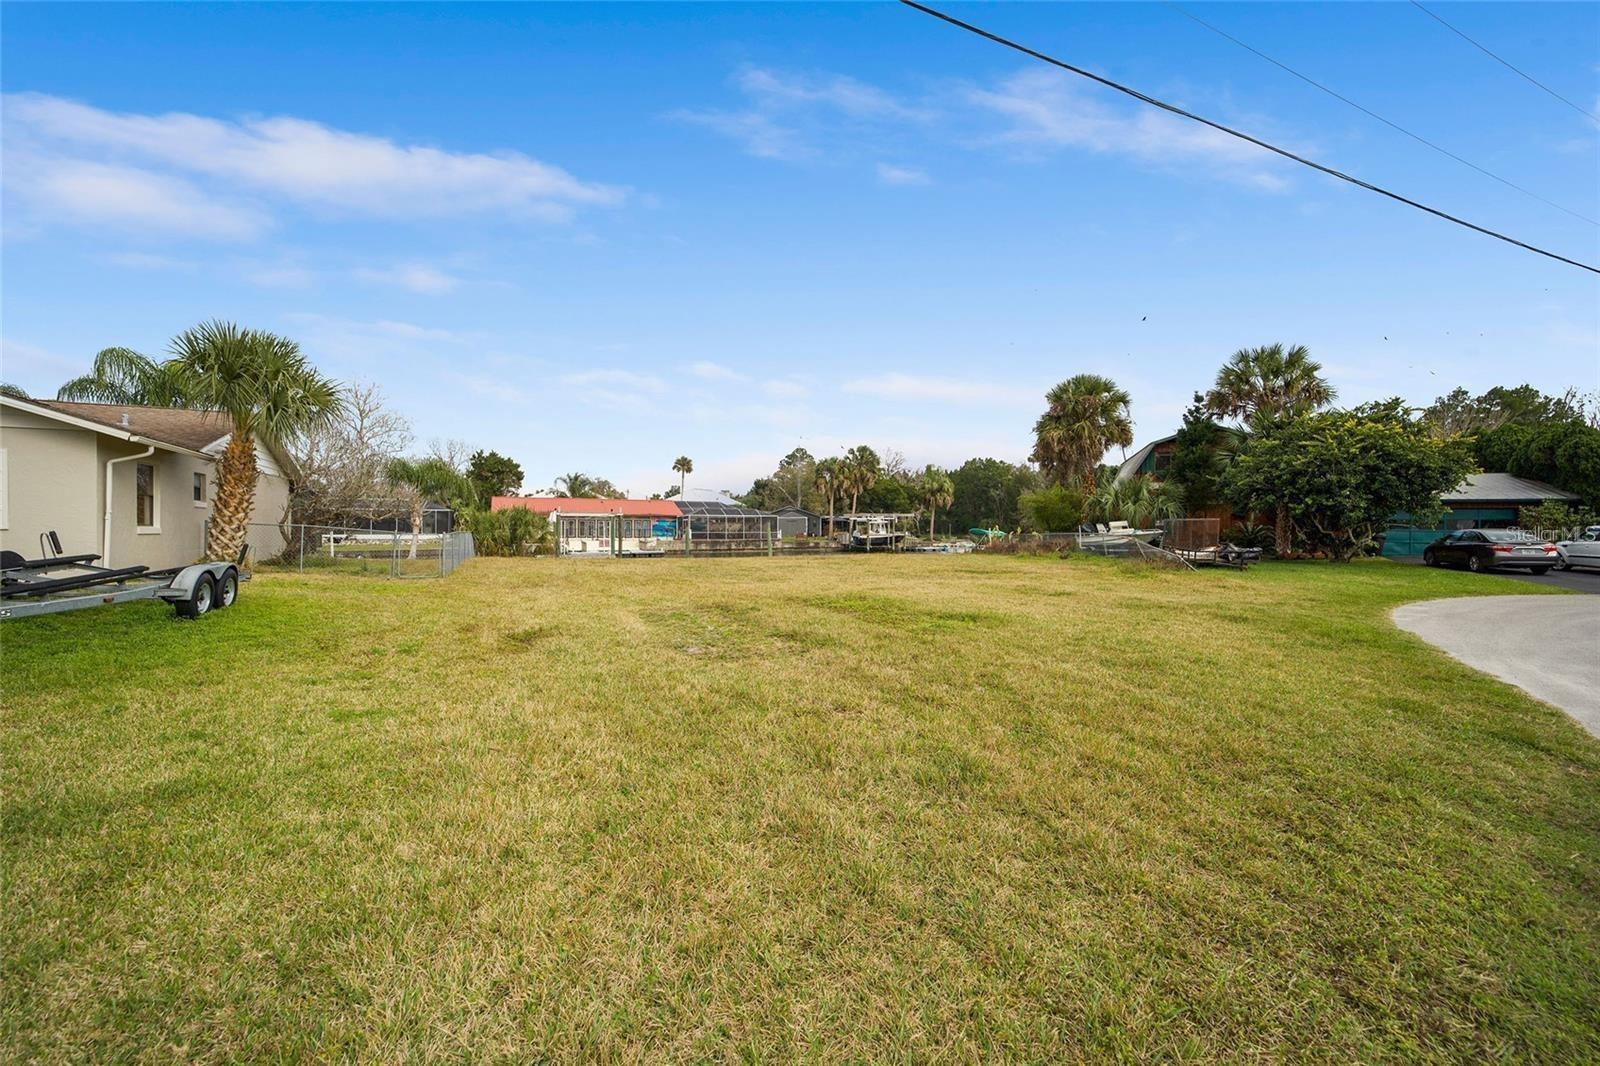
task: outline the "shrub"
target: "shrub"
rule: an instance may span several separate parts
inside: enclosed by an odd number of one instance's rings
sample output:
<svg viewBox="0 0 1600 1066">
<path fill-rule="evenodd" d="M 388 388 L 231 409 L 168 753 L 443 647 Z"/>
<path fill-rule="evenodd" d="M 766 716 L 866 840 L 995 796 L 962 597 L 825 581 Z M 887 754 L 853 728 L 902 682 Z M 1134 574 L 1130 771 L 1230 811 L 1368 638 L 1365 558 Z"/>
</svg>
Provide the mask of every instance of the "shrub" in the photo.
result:
<svg viewBox="0 0 1600 1066">
<path fill-rule="evenodd" d="M 473 535 L 477 554 L 492 556 L 516 556 L 550 551 L 553 544 L 553 532 L 547 518 L 521 507 L 514 507 L 499 511 L 475 510 L 460 512 L 459 524 Z"/>
<path fill-rule="evenodd" d="M 1031 530 L 1039 532 L 1062 532 L 1075 530 L 1083 520 L 1085 505 L 1084 493 L 1073 485 L 1061 484 L 1020 495 L 1018 502 L 1024 524 Z"/>
<path fill-rule="evenodd" d="M 1224 541 L 1241 548 L 1271 549 L 1275 542 L 1275 533 L 1273 527 L 1263 524 L 1245 522 L 1234 525 L 1221 537 Z"/>
</svg>

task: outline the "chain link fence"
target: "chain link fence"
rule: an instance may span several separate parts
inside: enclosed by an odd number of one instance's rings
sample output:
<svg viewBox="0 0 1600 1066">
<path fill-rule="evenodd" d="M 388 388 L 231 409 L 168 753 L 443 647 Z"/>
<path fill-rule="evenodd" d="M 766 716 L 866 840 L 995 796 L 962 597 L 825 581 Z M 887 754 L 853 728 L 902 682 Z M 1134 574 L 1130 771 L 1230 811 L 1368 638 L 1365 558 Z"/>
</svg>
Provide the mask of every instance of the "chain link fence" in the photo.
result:
<svg viewBox="0 0 1600 1066">
<path fill-rule="evenodd" d="M 424 578 L 448 576 L 459 564 L 475 556 L 475 544 L 471 532 L 419 533 L 375 531 L 316 524 L 286 523 L 280 524 L 252 523 L 248 530 L 252 564 L 260 571 L 331 572 L 390 578 Z"/>
</svg>

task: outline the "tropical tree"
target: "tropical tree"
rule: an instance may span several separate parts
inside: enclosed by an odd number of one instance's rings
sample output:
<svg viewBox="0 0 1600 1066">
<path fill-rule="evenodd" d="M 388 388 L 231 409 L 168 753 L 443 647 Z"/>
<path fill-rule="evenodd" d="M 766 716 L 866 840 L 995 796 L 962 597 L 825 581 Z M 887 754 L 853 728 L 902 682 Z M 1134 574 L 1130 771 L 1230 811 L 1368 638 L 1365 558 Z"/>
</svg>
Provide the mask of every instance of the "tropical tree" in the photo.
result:
<svg viewBox="0 0 1600 1066">
<path fill-rule="evenodd" d="M 1083 492 L 1075 485 L 1068 483 L 1047 486 L 1036 491 L 1024 492 L 1017 498 L 1020 518 L 1034 531 L 1042 533 L 1053 532 L 1068 532 L 1077 528 L 1084 518 L 1086 501 Z"/>
<path fill-rule="evenodd" d="M 828 521 L 827 532 L 831 537 L 834 526 L 835 502 L 841 490 L 843 477 L 840 459 L 835 456 L 816 461 L 814 468 L 814 486 L 818 492 L 826 496 L 828 503 Z"/>
<path fill-rule="evenodd" d="M 1205 395 L 1205 406 L 1212 415 L 1238 419 L 1256 433 L 1264 433 L 1289 420 L 1305 416 L 1330 405 L 1337 396 L 1335 389 L 1321 376 L 1321 365 L 1312 359 L 1306 346 L 1275 344 L 1237 350 L 1219 370 L 1212 388 Z M 1293 545 L 1292 514 L 1287 503 L 1279 503 L 1275 517 L 1275 548 L 1280 557 L 1288 555 Z"/>
<path fill-rule="evenodd" d="M 851 514 L 855 513 L 860 495 L 876 484 L 881 472 L 881 462 L 876 452 L 870 446 L 861 445 L 848 449 L 841 463 L 841 488 L 851 494 Z"/>
<path fill-rule="evenodd" d="M 344 413 L 344 398 L 339 384 L 311 367 L 293 340 L 215 320 L 187 330 L 172 341 L 174 359 L 165 365 L 179 386 L 175 393 L 191 406 L 221 412 L 232 425 L 228 441 L 216 465 L 216 487 L 210 531 L 212 555 L 233 559 L 244 546 L 257 484 L 256 440 L 288 453 L 299 435 L 324 427 Z"/>
<path fill-rule="evenodd" d="M 1093 374 L 1080 374 L 1059 383 L 1046 394 L 1047 410 L 1036 422 L 1033 460 L 1039 464 L 1046 477 L 1057 483 L 1075 480 L 1090 494 L 1095 490 L 1099 460 L 1113 446 L 1128 447 L 1133 440 L 1129 393 L 1109 378 Z"/>
<path fill-rule="evenodd" d="M 1310 358 L 1309 350 L 1301 344 L 1286 348 L 1281 343 L 1238 350 L 1219 370 L 1213 386 L 1205 395 L 1205 406 L 1214 416 L 1235 418 L 1252 427 L 1262 420 L 1279 421 L 1306 415 L 1329 405 L 1336 397 L 1336 391 L 1321 375 L 1322 366 Z"/>
<path fill-rule="evenodd" d="M 124 347 L 110 347 L 97 352 L 89 373 L 64 383 L 57 392 L 57 400 L 150 406 L 205 406 L 194 402 L 185 393 L 181 370 L 173 360 L 159 361 Z"/>
<path fill-rule="evenodd" d="M 917 480 L 917 494 L 929 510 L 929 541 L 933 541 L 935 537 L 935 519 L 938 507 L 948 507 L 954 500 L 954 486 L 949 473 L 932 464 L 928 464 Z"/>
<path fill-rule="evenodd" d="M 493 451 L 477 450 L 470 456 L 466 471 L 467 480 L 472 484 L 478 503 L 483 507 L 490 507 L 493 497 L 513 494 L 523 484 L 524 474 L 522 468 L 516 461 Z"/>
<path fill-rule="evenodd" d="M 679 496 L 682 496 L 686 489 L 686 476 L 693 471 L 693 462 L 688 456 L 680 456 L 672 463 L 672 469 L 680 474 Z"/>
<path fill-rule="evenodd" d="M 590 497 L 594 495 L 595 479 L 581 472 L 572 472 L 560 476 L 555 479 L 553 491 L 558 491 L 563 495 L 574 498 Z"/>
<path fill-rule="evenodd" d="M 455 501 L 461 497 L 473 495 L 471 486 L 447 461 L 431 456 L 419 459 L 393 458 L 385 466 L 385 477 L 390 486 L 402 495 L 409 505 L 411 528 L 410 558 L 417 557 L 425 506 L 429 500 Z"/>
<path fill-rule="evenodd" d="M 1270 432 L 1254 434 L 1228 469 L 1224 485 L 1238 507 L 1288 506 L 1312 546 L 1343 562 L 1370 548 L 1395 514 L 1406 511 L 1419 526 L 1432 523 L 1443 513 L 1441 494 L 1456 487 L 1474 467 L 1470 444 L 1464 437 L 1437 438 L 1427 423 L 1411 417 L 1403 401 L 1397 399 L 1347 410 L 1316 413 L 1275 426 Z"/>
<path fill-rule="evenodd" d="M 27 392 L 21 387 L 9 382 L 0 382 L 0 395 L 4 395 L 23 400 L 29 400 L 30 398 Z"/>
</svg>

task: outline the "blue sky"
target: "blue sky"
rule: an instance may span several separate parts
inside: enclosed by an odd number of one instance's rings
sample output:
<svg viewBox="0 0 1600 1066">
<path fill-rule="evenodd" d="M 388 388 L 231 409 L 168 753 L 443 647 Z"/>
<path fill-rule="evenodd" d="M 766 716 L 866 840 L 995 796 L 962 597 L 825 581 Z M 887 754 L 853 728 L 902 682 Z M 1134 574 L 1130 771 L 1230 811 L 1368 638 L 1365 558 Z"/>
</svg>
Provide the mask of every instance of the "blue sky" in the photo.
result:
<svg viewBox="0 0 1600 1066">
<path fill-rule="evenodd" d="M 741 490 L 797 443 L 822 456 L 859 441 L 901 451 L 913 463 L 1025 457 L 1044 389 L 1073 372 L 1105 372 L 1130 389 L 1140 439 L 1172 430 L 1189 396 L 1236 347 L 1280 340 L 1309 345 L 1347 401 L 1530 381 L 1547 390 L 1600 388 L 1600 288 L 1595 277 L 1443 223 L 1064 76 L 896 5 L 5 5 L 4 27 L 3 377 L 45 396 L 108 344 L 161 352 L 175 331 L 215 316 L 295 336 L 319 366 L 341 378 L 377 381 L 420 438 L 455 437 L 517 457 L 536 489 L 567 469 L 609 477 L 639 495 L 666 488 L 678 453 L 695 458 L 694 485 Z M 950 5 L 951 12 L 1525 240 L 1594 262 L 1600 229 L 1472 172 L 1313 89 L 1160 4 Z M 1405 4 L 1192 4 L 1205 19 L 1464 157 L 1578 213 L 1600 219 L 1600 129 Z M 1600 5 L 1438 4 L 1434 10 L 1572 100 L 1600 111 Z"/>
</svg>

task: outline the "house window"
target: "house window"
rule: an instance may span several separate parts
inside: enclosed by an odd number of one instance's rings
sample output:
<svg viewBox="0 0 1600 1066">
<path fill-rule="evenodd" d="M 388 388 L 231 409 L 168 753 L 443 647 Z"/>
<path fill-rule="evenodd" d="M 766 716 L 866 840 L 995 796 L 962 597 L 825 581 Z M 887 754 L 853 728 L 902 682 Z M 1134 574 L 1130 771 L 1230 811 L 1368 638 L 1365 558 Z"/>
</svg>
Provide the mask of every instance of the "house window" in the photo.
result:
<svg viewBox="0 0 1600 1066">
<path fill-rule="evenodd" d="M 135 469 L 136 524 L 140 532 L 158 530 L 157 487 L 154 464 L 138 463 Z"/>
<path fill-rule="evenodd" d="M 197 506 L 205 506 L 207 502 L 206 483 L 206 475 L 202 472 L 194 472 L 192 476 L 193 481 L 192 494 L 193 503 Z"/>
<path fill-rule="evenodd" d="M 0 447 L 0 529 L 9 529 L 8 473 L 7 450 Z"/>
</svg>

